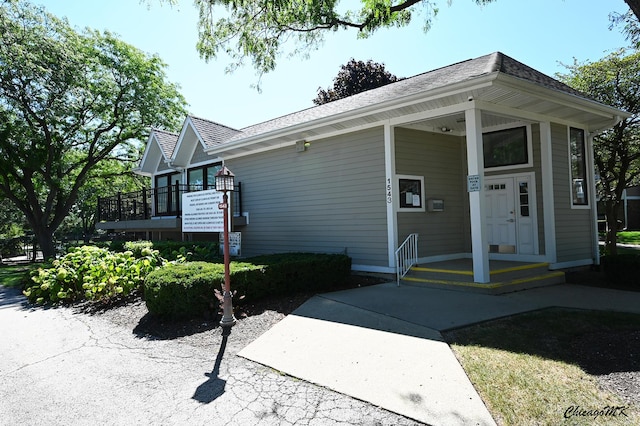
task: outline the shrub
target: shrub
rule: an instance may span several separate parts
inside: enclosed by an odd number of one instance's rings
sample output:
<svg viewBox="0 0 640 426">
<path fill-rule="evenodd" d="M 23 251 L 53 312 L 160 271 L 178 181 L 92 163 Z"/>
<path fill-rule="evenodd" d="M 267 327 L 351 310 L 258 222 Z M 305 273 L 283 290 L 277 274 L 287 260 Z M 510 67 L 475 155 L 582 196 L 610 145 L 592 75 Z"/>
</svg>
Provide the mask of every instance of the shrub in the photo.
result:
<svg viewBox="0 0 640 426">
<path fill-rule="evenodd" d="M 158 250 L 161 257 L 170 261 L 178 260 L 195 261 L 216 261 L 220 260 L 218 243 L 212 242 L 194 242 L 162 241 L 154 242 L 148 241 L 134 241 L 122 243 L 120 251 L 129 250 L 137 255 L 142 249 L 147 248 Z"/>
<path fill-rule="evenodd" d="M 249 263 L 265 265 L 270 295 L 293 294 L 302 291 L 327 291 L 346 282 L 351 274 L 351 260 L 347 255 L 307 253 L 285 253 L 279 254 L 260 256 L 247 259 Z M 248 297 L 252 290 L 247 289 Z"/>
<path fill-rule="evenodd" d="M 219 303 L 215 293 L 224 287 L 224 264 L 201 262 L 190 262 L 179 264 L 167 264 L 160 269 L 148 274 L 144 284 L 144 295 L 147 307 L 150 313 L 157 315 L 178 318 L 184 318 L 214 315 L 217 311 Z M 259 277 L 263 272 L 260 266 L 244 263 L 232 262 L 230 268 L 232 285 L 253 281 L 251 277 Z"/>
<path fill-rule="evenodd" d="M 142 257 L 142 252 L 154 249 L 152 241 L 130 241 L 124 243 L 121 250 L 117 251 L 131 251 L 135 257 Z"/>
<path fill-rule="evenodd" d="M 638 277 L 640 274 L 640 254 L 619 254 L 614 256 L 610 255 L 601 258 L 601 262 L 606 276 L 609 282 L 612 286 L 632 289 L 640 289 Z"/>
<path fill-rule="evenodd" d="M 27 287 L 24 292 L 30 302 L 39 304 L 51 302 L 68 302 L 85 299 L 94 301 L 110 299 L 127 295 L 139 288 L 147 275 L 162 264 L 163 260 L 156 251 L 147 248 L 142 250 L 138 258 L 130 251 L 115 253 L 93 246 L 82 246 L 84 247 L 70 249 L 70 252 L 61 258 L 53 261 L 49 267 L 39 268 L 31 273 L 32 285 Z"/>
<path fill-rule="evenodd" d="M 346 281 L 350 275 L 351 261 L 349 256 L 301 253 L 269 255 L 247 259 L 244 263 L 232 262 L 230 267 L 231 290 L 243 299 L 238 303 L 247 303 L 275 295 L 293 294 L 303 291 L 327 291 Z M 221 289 L 224 282 L 224 265 L 203 262 L 190 262 L 182 264 L 168 264 L 150 274 L 144 282 L 144 294 L 149 312 L 153 314 L 174 317 L 197 317 L 205 314 L 209 315 L 219 307 L 215 291 Z"/>
</svg>

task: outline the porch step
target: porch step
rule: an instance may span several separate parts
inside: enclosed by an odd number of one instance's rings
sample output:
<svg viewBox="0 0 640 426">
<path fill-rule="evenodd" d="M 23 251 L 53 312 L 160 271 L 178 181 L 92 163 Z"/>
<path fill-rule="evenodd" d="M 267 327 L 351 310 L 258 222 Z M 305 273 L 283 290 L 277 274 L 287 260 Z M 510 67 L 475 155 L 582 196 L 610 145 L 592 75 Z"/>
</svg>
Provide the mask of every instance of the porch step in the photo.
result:
<svg viewBox="0 0 640 426">
<path fill-rule="evenodd" d="M 484 293 L 497 294 L 516 291 L 524 289 L 542 286 L 560 284 L 565 282 L 565 274 L 561 271 L 550 271 L 548 263 L 495 262 L 490 262 L 490 283 L 482 284 L 473 282 L 473 276 L 471 260 L 461 261 L 443 262 L 426 266 L 414 266 L 401 282 L 407 285 L 415 285 L 456 290 L 474 291 Z"/>
</svg>

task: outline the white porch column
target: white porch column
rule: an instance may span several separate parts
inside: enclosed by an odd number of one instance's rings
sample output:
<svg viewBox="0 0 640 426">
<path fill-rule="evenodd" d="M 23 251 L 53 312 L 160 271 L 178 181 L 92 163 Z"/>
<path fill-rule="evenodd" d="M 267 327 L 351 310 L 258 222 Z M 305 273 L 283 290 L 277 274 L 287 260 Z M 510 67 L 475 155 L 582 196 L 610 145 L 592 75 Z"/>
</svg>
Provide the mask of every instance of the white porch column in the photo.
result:
<svg viewBox="0 0 640 426">
<path fill-rule="evenodd" d="M 488 241 L 484 217 L 485 213 L 484 167 L 481 112 L 479 109 L 474 108 L 465 111 L 466 127 L 466 141 L 468 168 L 468 176 L 479 175 L 480 191 L 470 191 L 469 195 L 471 230 L 474 282 L 481 283 L 490 283 L 490 276 L 488 246 Z"/>
<path fill-rule="evenodd" d="M 545 257 L 550 264 L 556 263 L 557 259 L 556 247 L 555 243 L 556 239 L 555 222 L 555 207 L 553 185 L 554 187 L 551 126 L 551 122 L 540 122 L 541 163 L 542 196 L 543 202 L 544 231 L 545 247 Z"/>
<path fill-rule="evenodd" d="M 600 265 L 600 252 L 599 247 L 597 202 L 595 177 L 596 169 L 594 153 L 594 134 L 590 132 L 586 134 L 586 147 L 587 155 L 586 162 L 588 169 L 586 173 L 589 191 L 588 195 L 589 205 L 591 206 L 592 222 L 592 245 L 593 260 L 595 265 Z M 625 199 L 625 215 L 626 217 L 626 197 Z M 625 216 L 625 224 L 627 223 Z"/>
<path fill-rule="evenodd" d="M 384 126 L 384 141 L 385 163 L 385 197 L 387 216 L 388 266 L 395 271 L 396 266 L 395 261 L 395 251 L 398 245 L 397 228 L 397 218 L 394 207 L 395 199 L 397 195 L 395 185 L 395 142 L 393 132 L 393 128 L 388 122 Z"/>
</svg>

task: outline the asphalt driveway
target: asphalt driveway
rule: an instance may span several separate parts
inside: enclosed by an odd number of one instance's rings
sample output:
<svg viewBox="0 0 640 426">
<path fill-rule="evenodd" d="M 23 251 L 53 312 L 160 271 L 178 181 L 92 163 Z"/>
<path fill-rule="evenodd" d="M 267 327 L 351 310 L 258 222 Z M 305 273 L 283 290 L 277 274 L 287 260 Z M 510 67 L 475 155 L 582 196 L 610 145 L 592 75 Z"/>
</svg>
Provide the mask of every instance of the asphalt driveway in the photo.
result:
<svg viewBox="0 0 640 426">
<path fill-rule="evenodd" d="M 414 425 L 419 423 L 339 393 L 293 378 L 235 355 L 245 344 L 242 323 L 270 327 L 272 320 L 265 314 L 242 320 L 225 339 L 217 328 L 202 338 L 211 344 L 191 345 L 182 340 L 156 340 L 140 337 L 132 332 L 136 325 L 118 326 L 97 315 L 80 314 L 69 308 L 47 309 L 27 307 L 18 291 L 0 287 L 0 423 L 8 425 L 159 425 L 353 425 Z"/>
</svg>

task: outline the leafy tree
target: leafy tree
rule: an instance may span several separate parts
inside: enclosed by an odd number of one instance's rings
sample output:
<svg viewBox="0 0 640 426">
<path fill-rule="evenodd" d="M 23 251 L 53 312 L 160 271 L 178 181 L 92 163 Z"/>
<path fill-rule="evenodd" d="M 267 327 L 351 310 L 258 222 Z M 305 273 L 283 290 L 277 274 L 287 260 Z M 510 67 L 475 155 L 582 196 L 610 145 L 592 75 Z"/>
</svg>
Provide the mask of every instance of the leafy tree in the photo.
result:
<svg viewBox="0 0 640 426">
<path fill-rule="evenodd" d="M 97 171 L 111 161 L 137 159 L 139 140 L 145 138 L 149 127 L 176 128 L 184 116 L 185 102 L 176 85 L 166 81 L 165 64 L 156 56 L 149 56 L 107 32 L 102 33 L 88 29 L 78 33 L 68 23 L 23 0 L 6 0 L 0 3 L 0 117 L 0 195 L 13 203 L 25 216 L 46 258 L 55 257 L 54 234 L 77 201 L 82 188 L 91 179 L 101 178 Z"/>
<path fill-rule="evenodd" d="M 23 215 L 17 210 L 0 195 L 0 265 L 4 256 L 10 257 L 18 254 L 22 252 L 26 224 Z"/>
<path fill-rule="evenodd" d="M 623 190 L 629 186 L 640 183 L 640 51 L 636 50 L 631 53 L 623 49 L 609 55 L 602 60 L 592 63 L 576 63 L 567 67 L 570 73 L 560 76 L 566 83 L 601 102 L 627 111 L 634 115 L 623 120 L 612 129 L 607 130 L 594 138 L 594 158 L 600 176 L 599 191 L 600 200 L 604 203 L 608 229 L 606 240 L 607 253 L 616 254 L 618 222 Z"/>
<path fill-rule="evenodd" d="M 353 58 L 346 64 L 341 66 L 339 73 L 334 79 L 333 88 L 323 89 L 318 87 L 318 95 L 313 101 L 316 105 L 320 105 L 329 102 L 382 86 L 397 81 L 397 77 L 386 70 L 384 64 L 380 64 L 369 60 L 367 62 L 357 61 Z"/>
<path fill-rule="evenodd" d="M 124 193 L 142 190 L 148 183 L 147 178 L 131 173 L 133 163 L 116 160 L 115 161 L 103 162 L 93 169 L 87 181 L 79 191 L 77 200 L 58 230 L 58 235 L 69 235 L 76 239 L 82 237 L 85 243 L 88 243 L 95 230 L 98 196 L 111 195 L 118 192 Z"/>
<path fill-rule="evenodd" d="M 353 29 L 358 31 L 358 37 L 365 38 L 381 28 L 402 27 L 408 25 L 416 15 L 422 15 L 425 32 L 429 29 L 433 19 L 438 13 L 437 0 L 361 0 L 357 2 L 350 2 L 347 8 L 337 0 L 193 0 L 199 12 L 199 41 L 196 47 L 205 60 L 215 59 L 221 51 L 233 58 L 228 71 L 233 70 L 249 58 L 259 75 L 271 71 L 276 68 L 276 60 L 285 44 L 293 42 L 296 46 L 291 54 L 306 53 L 319 48 L 326 33 L 340 30 Z M 637 20 L 640 20 L 640 0 L 625 0 Z M 491 3 L 497 0 L 471 0 L 478 5 Z M 163 3 L 175 4 L 178 0 L 154 0 Z"/>
<path fill-rule="evenodd" d="M 611 29 L 615 26 L 622 26 L 622 32 L 626 37 L 636 48 L 640 48 L 640 22 L 632 12 L 630 9 L 626 14 L 621 14 L 615 13 L 610 15 L 611 24 L 610 29 Z"/>
</svg>

